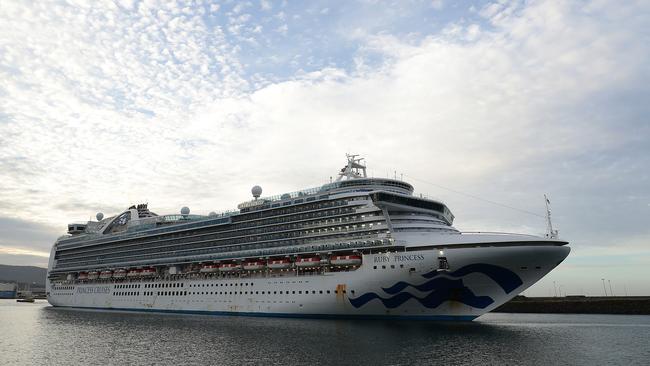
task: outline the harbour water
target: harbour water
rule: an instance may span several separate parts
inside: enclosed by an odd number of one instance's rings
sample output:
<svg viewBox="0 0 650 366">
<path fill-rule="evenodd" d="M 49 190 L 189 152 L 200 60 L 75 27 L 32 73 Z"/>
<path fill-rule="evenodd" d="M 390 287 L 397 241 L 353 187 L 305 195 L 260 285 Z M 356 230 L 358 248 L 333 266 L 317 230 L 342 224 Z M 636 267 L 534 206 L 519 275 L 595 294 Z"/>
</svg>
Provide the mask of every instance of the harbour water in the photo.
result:
<svg viewBox="0 0 650 366">
<path fill-rule="evenodd" d="M 32 304 L 17 303 L 13 300 L 0 300 L 0 364 L 67 365 L 85 364 L 132 365 L 429 365 L 495 364 L 522 365 L 593 365 L 597 364 L 646 365 L 650 363 L 650 316 L 546 314 L 489 314 L 469 323 L 447 323 L 414 321 L 326 320 L 185 315 L 125 312 L 82 311 L 50 307 L 44 299 Z"/>
</svg>

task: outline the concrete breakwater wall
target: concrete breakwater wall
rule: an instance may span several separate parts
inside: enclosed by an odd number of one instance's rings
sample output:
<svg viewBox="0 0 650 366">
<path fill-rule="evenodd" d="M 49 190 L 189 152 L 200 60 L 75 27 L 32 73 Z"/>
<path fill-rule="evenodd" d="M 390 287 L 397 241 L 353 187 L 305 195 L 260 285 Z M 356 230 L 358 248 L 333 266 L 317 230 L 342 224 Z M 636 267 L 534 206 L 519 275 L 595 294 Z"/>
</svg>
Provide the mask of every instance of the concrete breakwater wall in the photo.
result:
<svg viewBox="0 0 650 366">
<path fill-rule="evenodd" d="M 586 314 L 616 314 L 639 315 L 650 315 L 650 296 L 646 297 L 595 297 L 577 296 L 555 297 L 529 297 L 517 296 L 509 302 L 492 311 L 495 312 L 522 313 L 563 313 Z"/>
</svg>

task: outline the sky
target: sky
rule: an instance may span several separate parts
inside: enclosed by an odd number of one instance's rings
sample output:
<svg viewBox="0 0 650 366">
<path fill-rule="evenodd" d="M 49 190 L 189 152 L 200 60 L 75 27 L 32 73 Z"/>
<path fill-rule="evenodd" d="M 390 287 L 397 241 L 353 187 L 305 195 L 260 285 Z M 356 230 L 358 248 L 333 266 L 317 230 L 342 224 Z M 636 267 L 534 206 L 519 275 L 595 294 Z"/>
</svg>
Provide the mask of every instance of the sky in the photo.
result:
<svg viewBox="0 0 650 366">
<path fill-rule="evenodd" d="M 250 197 L 250 187 L 259 183 L 267 196 L 323 185 L 345 164 L 345 153 L 362 154 L 373 177 L 398 176 L 413 184 L 418 192 L 443 200 L 456 216 L 455 227 L 467 231 L 498 231 L 544 234 L 544 193 L 551 199 L 553 223 L 573 251 L 563 264 L 524 294 L 546 296 L 555 293 L 602 295 L 604 278 L 615 294 L 650 295 L 650 58 L 650 3 L 646 1 L 372 1 L 67 1 L 6 1 L 0 8 L 0 263 L 46 266 L 50 247 L 71 222 L 85 222 L 99 212 L 113 216 L 134 203 L 148 202 L 151 210 L 160 214 L 175 213 L 184 205 L 198 214 L 232 209 Z"/>
</svg>

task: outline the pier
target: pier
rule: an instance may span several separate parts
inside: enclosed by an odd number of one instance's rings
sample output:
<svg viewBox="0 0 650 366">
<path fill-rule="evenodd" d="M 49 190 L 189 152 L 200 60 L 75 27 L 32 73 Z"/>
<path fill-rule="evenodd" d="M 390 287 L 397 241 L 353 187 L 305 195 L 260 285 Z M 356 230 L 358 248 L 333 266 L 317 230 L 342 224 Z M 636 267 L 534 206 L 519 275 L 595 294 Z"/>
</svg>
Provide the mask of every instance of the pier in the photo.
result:
<svg viewBox="0 0 650 366">
<path fill-rule="evenodd" d="M 616 296 L 598 297 L 576 296 L 554 297 L 532 297 L 518 296 L 494 310 L 492 312 L 515 313 L 548 313 L 567 314 L 571 313 L 576 314 L 614 314 L 637 315 L 650 315 L 650 296 Z"/>
</svg>

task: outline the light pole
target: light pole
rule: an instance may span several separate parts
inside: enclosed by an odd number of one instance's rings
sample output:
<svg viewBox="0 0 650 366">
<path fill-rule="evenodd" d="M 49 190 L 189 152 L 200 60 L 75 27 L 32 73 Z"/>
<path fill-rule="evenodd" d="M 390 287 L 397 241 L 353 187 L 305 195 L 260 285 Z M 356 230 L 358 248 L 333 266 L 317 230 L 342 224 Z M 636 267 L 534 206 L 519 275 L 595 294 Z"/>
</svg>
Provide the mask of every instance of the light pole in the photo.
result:
<svg viewBox="0 0 650 366">
<path fill-rule="evenodd" d="M 559 292 L 558 290 L 560 297 L 564 296 L 562 294 L 562 289 L 563 285 L 560 285 L 559 288 Z"/>
<path fill-rule="evenodd" d="M 611 285 L 611 280 L 608 280 L 609 285 L 610 289 L 610 296 L 614 296 L 613 293 Z"/>
<path fill-rule="evenodd" d="M 606 279 L 602 278 L 601 279 L 603 286 L 603 287 L 605 294 L 606 297 L 607 295 L 605 284 L 605 280 Z"/>
<path fill-rule="evenodd" d="M 554 297 L 557 297 L 557 294 L 556 281 L 553 281 L 554 289 Z"/>
</svg>

